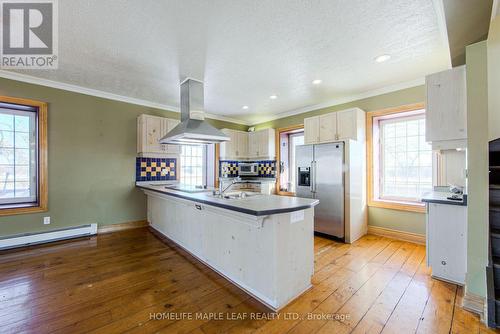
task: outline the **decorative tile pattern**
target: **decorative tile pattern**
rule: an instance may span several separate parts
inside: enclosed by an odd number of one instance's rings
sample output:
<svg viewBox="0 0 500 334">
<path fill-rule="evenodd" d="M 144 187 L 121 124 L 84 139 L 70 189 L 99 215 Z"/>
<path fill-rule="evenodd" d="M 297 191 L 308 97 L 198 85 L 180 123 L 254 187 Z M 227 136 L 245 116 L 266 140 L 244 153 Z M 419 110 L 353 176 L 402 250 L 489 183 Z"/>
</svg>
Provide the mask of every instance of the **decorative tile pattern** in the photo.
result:
<svg viewBox="0 0 500 334">
<path fill-rule="evenodd" d="M 176 180 L 177 160 L 174 158 L 146 158 L 136 157 L 136 181 L 157 181 Z"/>
<path fill-rule="evenodd" d="M 238 161 L 234 161 L 222 160 L 219 163 L 219 176 L 224 178 L 225 177 L 237 177 L 238 175 Z"/>
<path fill-rule="evenodd" d="M 270 161 L 258 161 L 259 165 L 259 177 L 268 177 L 273 178 L 271 177 L 276 177 L 276 161 Z"/>
<path fill-rule="evenodd" d="M 219 171 L 220 177 L 238 177 L 238 167 L 239 161 L 221 160 L 219 164 Z M 247 162 L 257 162 L 259 165 L 258 169 L 259 173 L 258 177 L 267 177 L 272 178 L 276 177 L 276 161 L 270 160 L 265 160 L 263 161 L 244 161 Z"/>
</svg>

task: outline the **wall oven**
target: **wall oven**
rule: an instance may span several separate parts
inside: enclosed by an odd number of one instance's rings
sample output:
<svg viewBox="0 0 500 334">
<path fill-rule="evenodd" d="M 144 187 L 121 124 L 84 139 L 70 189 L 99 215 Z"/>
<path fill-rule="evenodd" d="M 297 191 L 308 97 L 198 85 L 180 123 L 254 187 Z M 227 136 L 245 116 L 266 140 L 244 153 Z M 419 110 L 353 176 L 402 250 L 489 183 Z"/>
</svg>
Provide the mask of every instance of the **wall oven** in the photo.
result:
<svg viewBox="0 0 500 334">
<path fill-rule="evenodd" d="M 238 166 L 238 170 L 239 176 L 258 176 L 259 172 L 259 164 L 257 163 L 253 163 L 247 162 L 249 163 L 243 162 L 239 162 Z"/>
</svg>

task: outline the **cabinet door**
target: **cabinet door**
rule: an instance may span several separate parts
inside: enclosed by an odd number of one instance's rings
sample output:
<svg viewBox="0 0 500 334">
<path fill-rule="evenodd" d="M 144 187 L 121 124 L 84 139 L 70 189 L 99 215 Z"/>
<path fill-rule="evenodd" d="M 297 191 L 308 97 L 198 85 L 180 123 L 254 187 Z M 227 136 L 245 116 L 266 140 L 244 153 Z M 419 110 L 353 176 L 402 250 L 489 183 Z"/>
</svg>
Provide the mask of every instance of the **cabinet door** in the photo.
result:
<svg viewBox="0 0 500 334">
<path fill-rule="evenodd" d="M 248 135 L 247 133 L 242 131 L 238 131 L 237 133 L 238 141 L 237 140 L 238 148 L 238 156 L 241 157 L 247 157 L 248 155 Z"/>
<path fill-rule="evenodd" d="M 227 159 L 232 158 L 234 141 L 232 133 L 232 130 L 226 129 L 222 129 L 221 131 L 230 138 L 230 140 L 225 142 L 220 143 L 220 158 L 223 159 Z"/>
<path fill-rule="evenodd" d="M 357 140 L 357 126 L 358 128 L 357 119 L 357 110 L 346 110 L 337 112 L 337 140 L 350 139 Z"/>
<path fill-rule="evenodd" d="M 232 143 L 231 146 L 232 150 L 231 156 L 238 158 L 240 157 L 240 145 L 239 141 L 240 139 L 238 131 L 231 130 L 231 134 L 230 135 Z"/>
<path fill-rule="evenodd" d="M 428 203 L 428 241 L 429 263 L 432 268 L 432 275 L 444 279 L 463 284 L 465 281 L 467 249 L 466 232 L 466 207 L 462 206 Z"/>
<path fill-rule="evenodd" d="M 320 141 L 319 134 L 319 116 L 314 116 L 316 117 L 312 117 L 306 118 L 304 120 L 304 143 L 307 144 L 312 144 L 317 143 Z"/>
<path fill-rule="evenodd" d="M 257 155 L 258 148 L 257 137 L 256 132 L 249 132 L 248 135 L 248 157 L 251 158 L 255 158 Z"/>
<path fill-rule="evenodd" d="M 167 129 L 166 133 L 170 132 L 171 130 L 177 126 L 180 122 L 179 120 L 167 119 L 166 118 L 167 122 L 166 123 Z M 168 153 L 176 154 L 180 154 L 181 152 L 181 146 L 179 145 L 167 145 L 167 147 L 166 149 Z"/>
<path fill-rule="evenodd" d="M 466 82 L 466 75 L 464 66 L 437 73 L 426 77 L 427 102 L 426 105 L 426 140 L 431 142 L 433 141 L 460 140 L 467 139 L 467 123 L 466 119 L 467 115 Z"/>
<path fill-rule="evenodd" d="M 146 126 L 146 142 L 147 152 L 156 153 L 162 153 L 163 151 L 160 143 L 159 142 L 162 136 L 162 118 L 153 116 L 149 116 L 145 118 Z"/>
<path fill-rule="evenodd" d="M 337 140 L 337 113 L 330 113 L 323 115 L 319 116 L 319 142 L 331 142 Z"/>
</svg>

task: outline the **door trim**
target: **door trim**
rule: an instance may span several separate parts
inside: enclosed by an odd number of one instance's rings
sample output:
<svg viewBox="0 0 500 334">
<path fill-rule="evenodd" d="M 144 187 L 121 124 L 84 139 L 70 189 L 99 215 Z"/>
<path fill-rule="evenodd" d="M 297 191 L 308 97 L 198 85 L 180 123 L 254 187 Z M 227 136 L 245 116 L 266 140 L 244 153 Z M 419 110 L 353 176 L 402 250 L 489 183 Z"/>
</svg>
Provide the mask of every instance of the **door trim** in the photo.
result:
<svg viewBox="0 0 500 334">
<path fill-rule="evenodd" d="M 280 142 L 280 138 L 282 133 L 290 132 L 291 131 L 304 129 L 304 124 L 299 124 L 295 125 L 276 129 L 275 134 L 275 141 L 276 163 L 276 194 L 280 195 L 289 196 L 293 196 L 296 194 L 291 192 L 280 191 L 280 163 L 281 157 Z"/>
</svg>

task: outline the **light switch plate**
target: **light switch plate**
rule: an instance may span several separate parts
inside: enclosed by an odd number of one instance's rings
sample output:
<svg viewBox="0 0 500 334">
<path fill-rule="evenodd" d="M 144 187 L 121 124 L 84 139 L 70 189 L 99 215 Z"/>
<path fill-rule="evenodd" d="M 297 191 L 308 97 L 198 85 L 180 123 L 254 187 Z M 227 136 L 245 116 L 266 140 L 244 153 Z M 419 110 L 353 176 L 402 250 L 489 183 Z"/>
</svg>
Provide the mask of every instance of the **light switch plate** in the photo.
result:
<svg viewBox="0 0 500 334">
<path fill-rule="evenodd" d="M 50 224 L 51 223 L 50 219 L 50 215 L 49 217 L 44 217 L 43 220 L 43 224 L 46 225 Z"/>
</svg>

